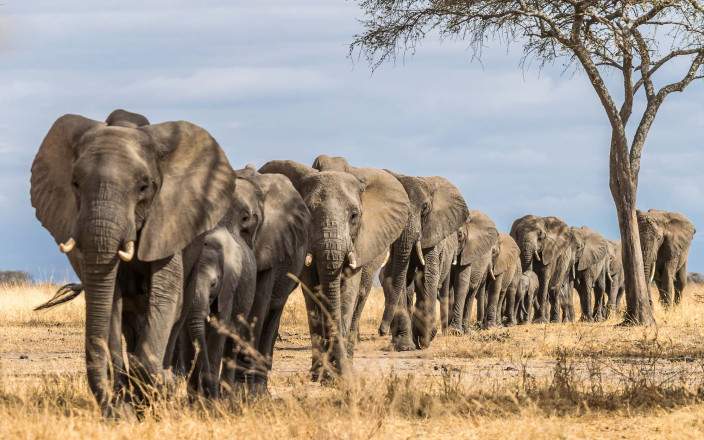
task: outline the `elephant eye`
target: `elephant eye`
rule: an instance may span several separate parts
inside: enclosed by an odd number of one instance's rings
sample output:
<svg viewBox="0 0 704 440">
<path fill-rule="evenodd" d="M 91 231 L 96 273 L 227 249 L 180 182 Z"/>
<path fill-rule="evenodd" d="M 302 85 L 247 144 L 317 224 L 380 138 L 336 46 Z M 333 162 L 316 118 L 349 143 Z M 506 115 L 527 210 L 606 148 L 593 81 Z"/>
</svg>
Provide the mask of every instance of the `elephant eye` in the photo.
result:
<svg viewBox="0 0 704 440">
<path fill-rule="evenodd" d="M 352 224 L 356 224 L 358 220 L 359 216 L 359 215 L 358 211 L 355 210 L 351 212 L 350 217 L 350 221 Z"/>
</svg>

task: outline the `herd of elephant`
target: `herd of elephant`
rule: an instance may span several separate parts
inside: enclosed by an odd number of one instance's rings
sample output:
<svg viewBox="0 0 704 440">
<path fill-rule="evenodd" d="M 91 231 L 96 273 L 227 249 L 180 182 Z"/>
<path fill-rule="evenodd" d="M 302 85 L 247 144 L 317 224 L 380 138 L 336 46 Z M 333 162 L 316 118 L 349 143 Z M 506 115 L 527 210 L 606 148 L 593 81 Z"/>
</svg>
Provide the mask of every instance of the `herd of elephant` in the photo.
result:
<svg viewBox="0 0 704 440">
<path fill-rule="evenodd" d="M 378 272 L 386 302 L 378 334 L 390 336 L 395 350 L 427 349 L 438 331 L 460 335 L 478 327 L 575 320 L 571 289 L 579 293 L 582 321 L 602 320 L 617 307 L 625 287 L 619 244 L 586 227 L 572 228 L 556 217 L 523 216 L 515 221 L 509 234 L 501 233 L 487 214 L 469 209 L 458 188 L 443 177 L 412 177 L 383 169 L 354 167 L 341 157 L 319 156 L 311 166 L 288 160 L 273 160 L 258 168 L 233 169 L 220 146 L 206 130 L 186 121 L 151 124 L 144 116 L 116 109 L 104 123 L 75 115 L 64 115 L 55 122 L 41 144 L 31 169 L 31 200 L 37 216 L 65 253 L 81 282 L 72 289 L 86 294 L 85 342 L 86 366 L 90 388 L 105 415 L 114 414 L 118 405 L 148 401 L 144 383 L 160 387 L 172 372 L 188 374 L 188 393 L 214 398 L 226 392 L 265 393 L 282 311 L 291 292 L 301 283 L 304 292 L 312 347 L 312 379 L 326 382 L 350 371 L 362 310 Z M 688 250 L 696 230 L 682 214 L 652 210 L 638 213 L 646 275 L 657 282 L 663 304 L 678 303 L 685 285 Z M 436 307 L 440 305 L 440 324 L 436 323 Z M 471 318 L 476 300 L 476 324 Z"/>
</svg>

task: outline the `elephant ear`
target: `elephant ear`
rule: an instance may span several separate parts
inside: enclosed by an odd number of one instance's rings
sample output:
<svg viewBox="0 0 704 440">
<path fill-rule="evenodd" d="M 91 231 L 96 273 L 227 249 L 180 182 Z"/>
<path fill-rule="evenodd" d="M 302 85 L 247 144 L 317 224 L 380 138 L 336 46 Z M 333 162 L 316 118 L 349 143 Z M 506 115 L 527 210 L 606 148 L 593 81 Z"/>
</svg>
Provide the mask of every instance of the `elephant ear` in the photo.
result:
<svg viewBox="0 0 704 440">
<path fill-rule="evenodd" d="M 555 217 L 543 217 L 543 222 L 545 234 L 543 241 L 542 259 L 543 263 L 547 265 L 556 260 L 560 253 L 569 243 L 569 227 L 561 220 Z"/>
<path fill-rule="evenodd" d="M 499 233 L 493 221 L 485 214 L 479 211 L 470 211 L 470 219 L 462 226 L 465 230 L 466 235 L 462 249 L 460 251 L 460 257 L 458 263 L 462 265 L 468 265 L 477 261 L 485 255 L 487 255 L 496 244 L 499 237 Z"/>
<path fill-rule="evenodd" d="M 594 232 L 590 231 L 585 242 L 584 250 L 578 264 L 577 269 L 581 271 L 586 269 L 596 264 L 605 258 L 608 252 L 608 244 L 605 239 Z"/>
<path fill-rule="evenodd" d="M 307 248 L 308 235 L 308 228 L 311 219 L 310 214 L 301 196 L 287 177 L 280 174 L 258 174 L 252 178 L 262 191 L 263 197 L 263 222 L 259 229 L 255 249 L 255 253 L 258 270 L 268 269 L 287 258 L 293 258 L 298 250 Z"/>
<path fill-rule="evenodd" d="M 313 167 L 314 168 L 320 171 L 334 171 L 349 172 L 352 167 L 349 164 L 345 158 L 337 156 L 333 157 L 325 155 L 320 155 L 314 160 Z"/>
<path fill-rule="evenodd" d="M 456 230 L 468 219 L 469 213 L 467 205 L 458 188 L 446 179 L 442 177 L 434 176 L 423 178 L 428 184 L 432 192 L 432 206 L 422 226 L 422 233 L 421 244 L 423 248 L 433 247 L 451 233 Z"/>
<path fill-rule="evenodd" d="M 389 246 L 399 237 L 409 218 L 409 201 L 405 190 L 399 181 L 392 175 L 382 170 L 367 168 L 353 168 L 349 171 L 363 183 L 364 189 L 360 195 L 362 210 L 359 231 L 354 244 L 359 266 L 366 264 L 388 250 Z"/>
<path fill-rule="evenodd" d="M 71 186 L 73 162 L 76 155 L 75 148 L 83 134 L 90 130 L 105 124 L 76 115 L 65 115 L 56 120 L 45 137 L 33 162 L 31 170 L 31 202 L 36 211 L 36 215 L 40 222 L 51 234 L 57 243 L 62 243 L 69 239 L 72 233 L 77 213 L 77 208 L 73 190 Z"/>
<path fill-rule="evenodd" d="M 682 253 L 690 246 L 696 232 L 694 224 L 685 216 L 679 213 L 668 213 L 669 220 L 669 224 L 667 228 L 667 235 L 677 252 Z"/>
<path fill-rule="evenodd" d="M 152 204 L 145 224 L 141 232 L 138 254 L 139 259 L 146 262 L 158 260 L 174 254 L 182 250 L 197 236 L 215 227 L 230 207 L 230 198 L 235 188 L 235 175 L 223 151 L 207 131 L 189 122 L 180 121 L 163 123 L 140 128 L 156 143 L 162 180 L 160 188 Z"/>
<path fill-rule="evenodd" d="M 499 236 L 500 248 L 500 252 L 493 269 L 495 275 L 504 273 L 514 268 L 519 261 L 520 254 L 520 250 L 514 239 L 509 234 L 501 233 Z"/>
<path fill-rule="evenodd" d="M 317 170 L 295 161 L 289 160 L 274 160 L 266 163 L 259 169 L 259 173 L 264 174 L 282 174 L 288 178 L 299 193 L 303 195 L 302 191 L 305 178 L 313 174 L 318 172 Z"/>
</svg>

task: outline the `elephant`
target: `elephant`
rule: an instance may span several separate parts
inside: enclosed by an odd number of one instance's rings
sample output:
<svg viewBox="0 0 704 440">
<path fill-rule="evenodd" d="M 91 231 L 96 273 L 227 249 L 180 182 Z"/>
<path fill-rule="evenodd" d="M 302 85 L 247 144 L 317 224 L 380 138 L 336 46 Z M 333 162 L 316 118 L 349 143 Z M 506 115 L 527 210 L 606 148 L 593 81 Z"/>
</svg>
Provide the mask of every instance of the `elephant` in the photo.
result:
<svg viewBox="0 0 704 440">
<path fill-rule="evenodd" d="M 499 233 L 499 253 L 489 270 L 486 289 L 487 299 L 484 318 L 482 325 L 485 329 L 501 325 L 502 305 L 505 299 L 507 314 L 507 325 L 515 325 L 517 321 L 514 312 L 517 286 L 514 282 L 516 272 L 521 272 L 520 249 L 510 234 Z"/>
<path fill-rule="evenodd" d="M 314 381 L 344 378 L 350 373 L 351 367 L 346 345 L 361 280 L 361 268 L 384 253 L 402 232 L 409 215 L 409 200 L 401 183 L 386 171 L 369 168 L 353 168 L 348 171 L 320 171 L 294 161 L 270 161 L 261 167 L 259 172 L 265 174 L 276 173 L 286 175 L 302 197 L 311 215 L 311 221 L 308 233 L 309 241 L 304 270 L 300 277 L 304 291 L 313 351 L 311 377 Z"/>
<path fill-rule="evenodd" d="M 527 215 L 513 221 L 510 234 L 519 247 L 521 254 L 522 271 L 533 270 L 539 277 L 538 302 L 539 312 L 534 322 L 546 323 L 550 320 L 559 321 L 559 296 L 570 270 L 570 265 L 572 240 L 569 228 L 565 222 L 554 216 L 543 217 L 532 215 Z"/>
<path fill-rule="evenodd" d="M 215 227 L 225 214 L 235 186 L 234 173 L 223 151 L 206 130 L 188 122 L 167 122 L 153 125 L 129 112 L 117 111 L 107 118 L 110 123 L 103 123 L 80 116 L 68 114 L 57 119 L 41 143 L 31 168 L 31 201 L 37 217 L 67 256 L 85 291 L 86 304 L 85 345 L 87 377 L 91 391 L 105 416 L 116 416 L 116 407 L 127 379 L 122 351 L 122 334 L 127 342 L 126 352 L 130 355 L 130 377 L 139 377 L 150 383 L 160 384 L 163 372 L 170 362 L 166 355 L 171 330 L 179 315 L 183 300 L 183 288 L 197 258 L 197 237 Z M 118 392 L 111 393 L 110 382 Z"/>
<path fill-rule="evenodd" d="M 606 278 L 609 271 L 608 265 L 609 261 L 609 246 L 607 240 L 597 232 L 587 227 L 570 228 L 574 243 L 575 250 L 573 268 L 574 283 L 579 295 L 582 321 L 602 320 L 604 318 L 598 308 L 594 308 L 595 303 L 603 300 L 603 296 L 606 291 Z"/>
<path fill-rule="evenodd" d="M 373 276 L 388 262 L 389 256 L 389 250 L 385 254 L 381 254 L 376 258 L 364 265 L 361 269 L 359 288 L 356 298 L 349 330 L 347 342 L 347 346 L 348 356 L 352 357 L 354 353 L 354 349 L 359 337 L 359 322 L 373 283 Z M 327 171 L 350 172 L 353 168 L 344 157 L 333 157 L 326 155 L 319 155 L 314 161 L 312 166 L 319 171 Z"/>
<path fill-rule="evenodd" d="M 467 220 L 469 216 L 467 205 L 458 188 L 443 177 L 415 177 L 392 173 L 406 190 L 410 204 L 410 211 L 401 234 L 391 246 L 389 260 L 380 276 L 385 297 L 385 307 L 378 333 L 383 336 L 392 331 L 392 343 L 396 352 L 428 347 L 435 331 L 433 322 L 435 301 L 438 296 L 441 257 L 441 249 L 437 248 L 443 240 L 458 230 Z M 423 288 L 415 293 L 416 303 L 414 307 L 409 299 L 413 296 L 409 289 L 409 285 L 416 284 L 417 269 L 420 273 Z"/>
<path fill-rule="evenodd" d="M 673 304 L 679 304 L 687 282 L 687 266 L 689 250 L 696 231 L 694 224 L 685 216 L 680 213 L 651 209 L 646 212 L 638 210 L 637 217 L 646 279 L 651 284 L 654 280 L 658 289 L 660 301 L 666 308 Z"/>
<path fill-rule="evenodd" d="M 531 270 L 524 272 L 518 270 L 515 274 L 514 282 L 516 285 L 516 296 L 514 313 L 517 318 L 519 324 L 531 323 L 533 316 L 535 294 L 539 286 L 538 276 Z"/>
<path fill-rule="evenodd" d="M 475 210 L 469 210 L 469 219 L 458 230 L 458 248 L 457 264 L 453 270 L 453 307 L 451 320 L 449 324 L 449 333 L 457 335 L 469 332 L 469 323 L 474 299 L 477 298 L 477 321 L 481 323 L 484 317 L 484 306 L 483 302 L 486 281 L 499 253 L 499 233 L 494 222 L 485 213 Z"/>
<path fill-rule="evenodd" d="M 232 234 L 223 226 L 219 226 L 204 235 L 198 258 L 184 292 L 184 302 L 180 319 L 174 327 L 173 334 L 177 335 L 184 329 L 188 340 L 177 357 L 183 364 L 182 370 L 186 373 L 191 372 L 187 387 L 191 394 L 201 393 L 208 397 L 217 397 L 219 393 L 219 380 L 221 363 L 225 346 L 225 334 L 206 324 L 213 313 L 221 325 L 238 327 L 240 335 L 247 334 L 245 327 L 238 324 L 248 317 L 255 299 L 255 289 L 257 269 L 254 253 L 240 237 Z M 230 359 L 235 360 L 234 353 L 225 353 Z M 228 367 L 224 366 L 223 370 L 227 371 Z M 195 359 L 194 365 L 189 364 Z"/>
<path fill-rule="evenodd" d="M 246 384 L 249 392 L 257 395 L 267 391 L 268 373 L 272 368 L 274 346 L 278 333 L 282 313 L 289 296 L 299 283 L 288 274 L 299 276 L 303 269 L 308 248 L 308 232 L 311 222 L 310 212 L 301 196 L 286 176 L 279 174 L 261 174 L 251 165 L 235 172 L 237 177 L 233 206 L 223 221 L 229 231 L 236 237 L 241 237 L 254 252 L 256 263 L 256 294 L 248 321 L 252 323 L 251 346 L 261 354 L 259 361 L 241 352 L 237 359 L 237 371 L 228 371 L 227 381 Z"/>
<path fill-rule="evenodd" d="M 612 311 L 618 310 L 622 298 L 625 293 L 625 277 L 622 260 L 620 241 L 607 240 L 608 250 L 608 260 L 607 267 L 608 271 L 606 279 L 606 292 L 608 296 L 606 306 L 603 296 L 597 298 L 595 306 L 595 314 L 604 319 L 608 319 Z"/>
</svg>

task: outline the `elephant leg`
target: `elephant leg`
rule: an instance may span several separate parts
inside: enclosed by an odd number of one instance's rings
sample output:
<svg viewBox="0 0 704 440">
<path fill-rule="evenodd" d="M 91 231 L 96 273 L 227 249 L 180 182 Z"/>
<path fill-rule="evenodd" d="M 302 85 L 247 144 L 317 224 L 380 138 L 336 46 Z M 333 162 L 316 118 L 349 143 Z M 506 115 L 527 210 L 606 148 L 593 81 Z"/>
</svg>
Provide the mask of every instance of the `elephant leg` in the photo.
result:
<svg viewBox="0 0 704 440">
<path fill-rule="evenodd" d="M 680 267 L 675 276 L 674 283 L 674 300 L 675 306 L 679 304 L 682 298 L 683 293 L 687 283 L 687 264 L 685 259 L 685 263 Z"/>
<path fill-rule="evenodd" d="M 487 291 L 486 281 L 483 281 L 480 288 L 477 290 L 476 295 L 477 310 L 476 313 L 476 322 L 480 325 L 484 322 L 486 315 Z"/>
<path fill-rule="evenodd" d="M 455 274 L 454 291 L 454 301 L 452 307 L 452 315 L 448 327 L 448 333 L 459 335 L 464 333 L 463 324 L 464 321 L 465 307 L 468 306 L 471 312 L 473 297 L 468 298 L 471 273 L 471 266 L 461 266 Z"/>
<path fill-rule="evenodd" d="M 559 286 L 549 288 L 550 315 L 550 323 L 558 323 L 562 322 L 562 318 L 560 315 L 564 306 L 563 303 L 563 285 L 557 285 Z"/>
<path fill-rule="evenodd" d="M 122 400 L 128 383 L 128 377 L 122 351 L 122 295 L 120 289 L 117 287 L 113 300 L 113 304 L 108 342 L 111 358 L 111 369 L 108 371 L 112 373 L 112 378 L 114 394 L 113 400 L 117 401 Z"/>
<path fill-rule="evenodd" d="M 506 326 L 513 326 L 518 323 L 516 309 L 516 286 L 512 282 L 508 287 L 506 291 L 506 311 L 507 316 Z"/>
<path fill-rule="evenodd" d="M 592 302 L 593 290 L 592 280 L 585 279 L 580 283 L 580 287 L 578 289 L 580 296 L 580 301 L 582 312 L 580 320 L 586 322 L 591 322 L 593 319 L 593 306 Z"/>
<path fill-rule="evenodd" d="M 315 278 L 313 271 L 306 269 L 301 275 L 301 281 L 304 288 L 304 296 L 311 340 L 312 357 L 311 358 L 311 380 L 316 383 L 322 374 L 323 362 L 323 337 L 324 333 L 322 311 L 319 305 L 323 295 L 322 287 Z"/>
<path fill-rule="evenodd" d="M 439 291 L 438 297 L 440 305 L 441 325 L 442 334 L 446 335 L 448 331 L 449 303 L 450 279 L 448 275 L 443 281 Z"/>
<path fill-rule="evenodd" d="M 352 358 L 356 344 L 359 340 L 359 327 L 361 316 L 372 287 L 374 268 L 367 265 L 362 268 L 362 271 L 359 288 L 359 292 L 351 319 L 350 329 L 347 344 L 348 355 Z"/>
<path fill-rule="evenodd" d="M 612 279 L 608 286 L 608 302 L 606 308 L 605 315 L 605 319 L 608 319 L 610 317 L 611 313 L 616 311 L 618 306 L 617 303 L 618 299 L 617 296 L 619 288 Z"/>
<path fill-rule="evenodd" d="M 659 290 L 661 304 L 666 308 L 671 306 L 673 302 L 674 292 L 674 282 L 675 272 L 672 268 L 670 264 L 666 264 L 661 272 L 660 276 L 656 283 Z"/>
<path fill-rule="evenodd" d="M 493 280 L 489 283 L 486 307 L 486 315 L 482 327 L 486 329 L 498 326 L 499 312 L 499 302 L 504 274 L 500 274 Z"/>
<path fill-rule="evenodd" d="M 540 323 L 548 323 L 550 318 L 549 309 L 549 300 L 548 296 L 549 292 L 549 284 L 552 274 L 551 266 L 547 266 L 539 272 L 539 280 L 538 303 L 539 307 L 538 314 L 533 322 Z"/>
<path fill-rule="evenodd" d="M 411 322 L 412 298 L 413 292 L 410 287 L 405 287 L 403 294 L 399 296 L 391 327 L 392 333 L 392 344 L 395 351 L 407 351 L 416 350 L 412 340 L 412 326 Z"/>
<path fill-rule="evenodd" d="M 259 344 L 259 352 L 267 362 L 265 371 L 262 371 L 263 383 L 258 385 L 258 389 L 254 389 L 255 393 L 259 393 L 266 392 L 268 387 L 268 373 L 271 369 L 273 364 L 273 358 L 274 348 L 278 333 L 281 318 L 283 311 L 283 307 L 280 307 L 270 310 L 264 322 L 263 328 Z"/>
<path fill-rule="evenodd" d="M 172 257 L 155 264 L 152 270 L 151 284 L 149 294 L 149 301 L 146 318 L 145 328 L 139 340 L 136 353 L 141 368 L 145 369 L 148 377 L 152 379 L 164 380 L 163 369 L 168 366 L 165 357 L 173 326 L 176 322 L 181 310 L 183 301 L 183 269 L 181 252 Z"/>
<path fill-rule="evenodd" d="M 606 290 L 606 284 L 604 275 L 602 274 L 596 281 L 594 288 L 595 301 L 594 314 L 594 319 L 597 321 L 603 321 L 607 316 L 605 300 Z"/>
<path fill-rule="evenodd" d="M 236 321 L 235 326 L 242 341 L 251 349 L 258 350 L 266 319 L 269 313 L 276 277 L 276 272 L 272 268 L 257 273 L 254 288 L 254 295 L 252 304 L 248 312 L 249 325 Z M 263 359 L 254 357 L 241 347 L 236 347 L 237 358 L 230 358 L 231 352 L 224 351 L 225 364 L 231 364 L 233 360 L 237 368 L 234 374 L 235 386 L 240 387 L 244 386 L 251 394 L 257 394 L 261 391 L 261 384 L 264 383 L 268 365 L 261 365 Z M 241 283 L 237 288 L 235 295 L 241 297 L 247 297 L 246 289 L 252 289 L 252 286 Z M 239 306 L 241 314 L 248 308 Z M 239 310 L 232 310 L 232 315 L 237 314 Z M 217 364 L 211 364 L 217 369 Z"/>
</svg>

